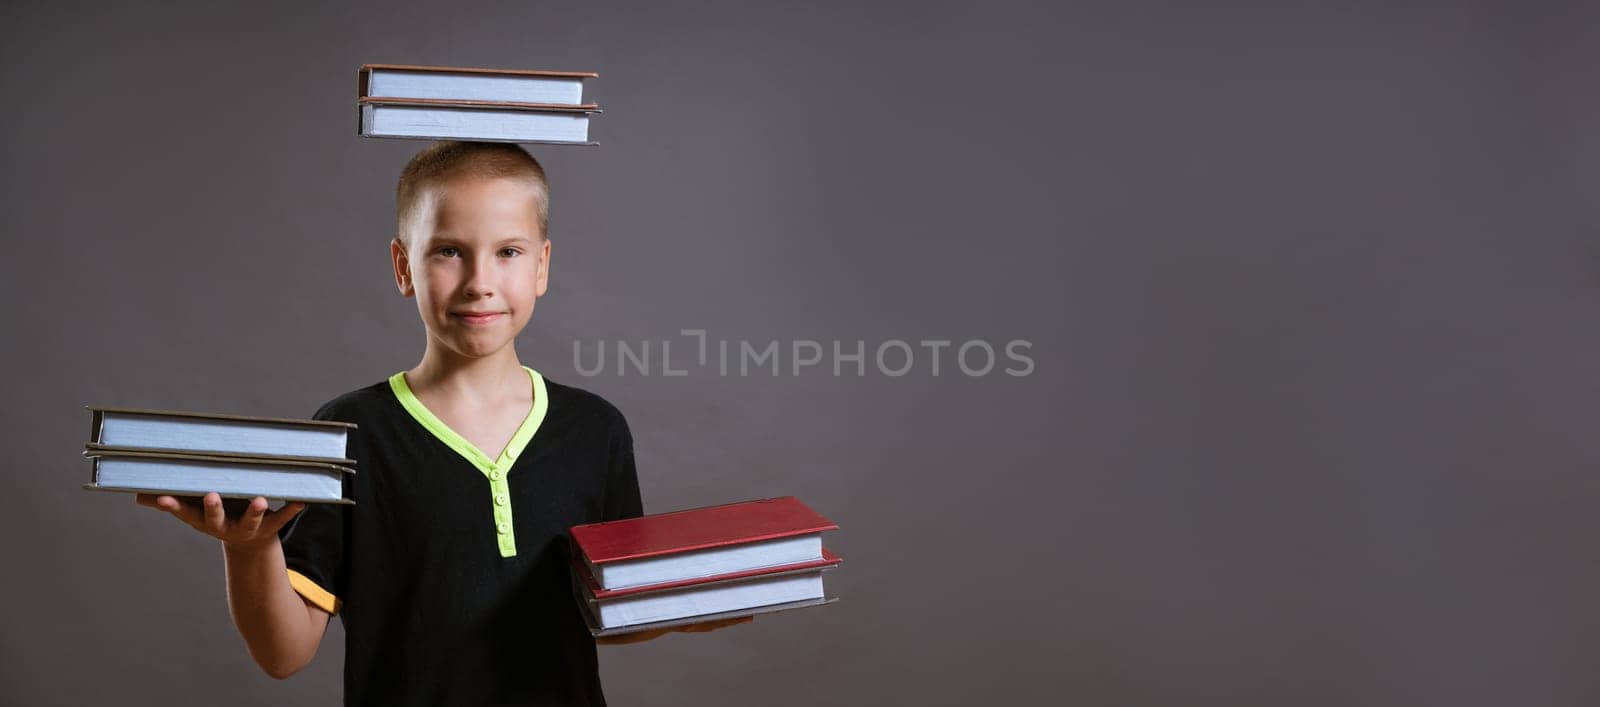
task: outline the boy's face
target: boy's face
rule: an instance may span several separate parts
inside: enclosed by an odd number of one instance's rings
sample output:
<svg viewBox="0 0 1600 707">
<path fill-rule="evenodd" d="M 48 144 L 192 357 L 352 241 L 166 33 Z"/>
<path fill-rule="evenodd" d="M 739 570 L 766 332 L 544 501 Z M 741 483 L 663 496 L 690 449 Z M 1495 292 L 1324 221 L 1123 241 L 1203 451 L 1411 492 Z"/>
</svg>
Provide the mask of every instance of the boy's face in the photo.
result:
<svg viewBox="0 0 1600 707">
<path fill-rule="evenodd" d="M 402 295 L 415 298 L 432 344 L 442 345 L 461 356 L 476 358 L 493 354 L 510 344 L 530 319 L 537 298 L 546 292 L 550 245 L 540 230 L 533 187 L 521 182 L 504 179 L 465 178 L 434 186 L 435 206 L 431 225 L 425 218 L 413 234 L 408 248 L 398 238 L 390 245 L 397 283 Z"/>
</svg>

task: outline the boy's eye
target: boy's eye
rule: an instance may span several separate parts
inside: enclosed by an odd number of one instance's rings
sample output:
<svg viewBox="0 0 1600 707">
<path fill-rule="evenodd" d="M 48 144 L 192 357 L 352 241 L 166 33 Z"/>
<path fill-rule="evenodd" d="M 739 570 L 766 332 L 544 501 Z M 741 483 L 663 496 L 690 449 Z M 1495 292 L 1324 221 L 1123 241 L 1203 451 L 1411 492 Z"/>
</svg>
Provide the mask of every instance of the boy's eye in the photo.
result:
<svg viewBox="0 0 1600 707">
<path fill-rule="evenodd" d="M 446 257 L 453 257 L 458 254 L 458 248 L 446 246 L 440 248 L 435 252 Z"/>
<path fill-rule="evenodd" d="M 500 252 L 502 256 L 509 257 L 513 257 L 520 254 L 520 250 L 513 248 L 508 247 L 501 250 Z"/>
</svg>

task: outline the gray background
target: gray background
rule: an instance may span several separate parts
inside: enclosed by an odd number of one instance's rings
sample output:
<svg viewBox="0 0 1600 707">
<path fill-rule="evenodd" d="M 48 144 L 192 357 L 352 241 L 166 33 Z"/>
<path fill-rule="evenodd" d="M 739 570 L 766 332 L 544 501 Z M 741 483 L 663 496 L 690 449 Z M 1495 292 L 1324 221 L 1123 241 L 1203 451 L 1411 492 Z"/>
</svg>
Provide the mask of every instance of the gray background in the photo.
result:
<svg viewBox="0 0 1600 707">
<path fill-rule="evenodd" d="M 604 683 L 613 704 L 1582 705 L 1600 701 L 1600 512 L 1596 420 L 1600 239 L 1595 238 L 1597 13 L 1572 5 L 1357 7 L 1347 3 L 1198 4 L 406 3 L 195 6 L 21 2 L 0 9 L 5 255 L 0 257 L 8 508 L 0 517 L 5 564 L 0 701 L 7 704 L 336 704 L 344 640 L 335 625 L 311 667 L 282 683 L 255 669 L 228 618 L 218 545 L 122 495 L 82 492 L 89 402 L 293 416 L 417 362 L 423 345 L 414 303 L 395 294 L 387 260 L 394 178 L 419 143 L 355 137 L 355 68 L 369 62 L 597 70 L 598 148 L 535 148 L 554 181 L 552 288 L 518 343 L 524 362 L 615 401 L 632 423 L 648 512 L 793 493 L 840 522 L 829 542 L 847 561 L 827 580 L 842 602 L 714 633 L 601 649 Z M 907 376 L 833 376 L 829 365 L 778 375 L 577 374 L 573 344 L 674 339 L 674 369 L 687 365 L 686 327 L 732 342 L 939 340 L 1031 341 L 1033 374 L 972 376 L 922 360 Z"/>
</svg>

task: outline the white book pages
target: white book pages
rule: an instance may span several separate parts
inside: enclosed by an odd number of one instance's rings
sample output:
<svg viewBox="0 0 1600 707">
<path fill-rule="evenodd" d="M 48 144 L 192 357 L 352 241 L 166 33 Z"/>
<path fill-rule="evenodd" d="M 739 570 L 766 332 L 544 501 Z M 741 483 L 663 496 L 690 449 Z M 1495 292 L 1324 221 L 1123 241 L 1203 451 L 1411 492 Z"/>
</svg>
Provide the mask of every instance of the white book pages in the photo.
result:
<svg viewBox="0 0 1600 707">
<path fill-rule="evenodd" d="M 810 534 L 660 556 L 590 565 L 591 573 L 603 589 L 613 590 L 692 579 L 822 559 L 821 533 Z"/>
<path fill-rule="evenodd" d="M 342 471 L 312 467 L 230 464 L 216 462 L 147 458 L 100 457 L 95 460 L 95 482 L 100 488 L 156 491 L 184 495 L 201 495 L 211 492 L 244 496 L 263 496 L 269 498 L 288 498 L 338 500 L 342 497 Z"/>
<path fill-rule="evenodd" d="M 585 621 L 589 626 L 591 635 L 598 637 L 624 635 L 635 632 L 677 627 L 689 624 L 740 617 L 755 616 L 827 605 L 838 601 L 837 597 L 825 597 L 818 599 L 808 599 L 795 602 L 786 602 L 711 614 L 701 614 L 679 619 L 634 624 L 603 629 L 598 626 L 592 613 L 588 611 L 584 612 Z"/>
<path fill-rule="evenodd" d="M 362 110 L 362 134 L 374 137 L 392 137 L 522 142 L 588 143 L 589 114 L 514 110 L 470 109 L 450 107 L 389 105 L 363 105 Z"/>
<path fill-rule="evenodd" d="M 98 442 L 103 445 L 140 449 L 165 449 L 199 452 L 219 452 L 237 454 L 315 457 L 331 459 L 345 459 L 347 428 L 304 428 L 255 422 L 124 414 L 107 411 L 103 414 Z"/>
<path fill-rule="evenodd" d="M 567 105 L 582 104 L 583 83 L 581 79 L 545 76 L 423 72 L 374 69 L 369 73 L 368 96 L 373 97 L 498 101 Z"/>
<path fill-rule="evenodd" d="M 606 600 L 599 603 L 599 621 L 601 629 L 731 611 L 794 601 L 823 598 L 824 594 L 821 570 L 811 573 L 754 579 L 675 591 Z"/>
</svg>

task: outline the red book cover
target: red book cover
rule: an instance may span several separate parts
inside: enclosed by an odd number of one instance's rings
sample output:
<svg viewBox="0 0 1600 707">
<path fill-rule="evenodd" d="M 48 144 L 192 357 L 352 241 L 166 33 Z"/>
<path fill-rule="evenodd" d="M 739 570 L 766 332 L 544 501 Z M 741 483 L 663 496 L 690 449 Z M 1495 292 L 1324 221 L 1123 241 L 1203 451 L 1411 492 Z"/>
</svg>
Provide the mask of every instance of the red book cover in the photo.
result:
<svg viewBox="0 0 1600 707">
<path fill-rule="evenodd" d="M 814 511 L 792 496 L 786 496 L 651 515 L 629 519 L 575 526 L 570 529 L 573 542 L 588 560 L 595 564 L 642 558 L 773 539 L 837 529 L 837 525 Z"/>
<path fill-rule="evenodd" d="M 843 560 L 827 548 L 823 548 L 823 559 L 780 565 L 736 572 L 621 589 L 607 590 L 601 588 L 581 559 L 573 558 L 573 569 L 588 591 L 589 596 L 601 600 L 633 595 L 748 578 L 765 575 L 794 573 L 800 571 L 816 569 L 830 569 L 836 567 Z"/>
</svg>

